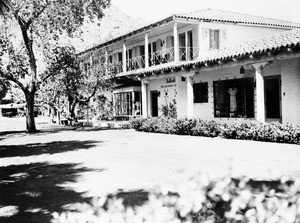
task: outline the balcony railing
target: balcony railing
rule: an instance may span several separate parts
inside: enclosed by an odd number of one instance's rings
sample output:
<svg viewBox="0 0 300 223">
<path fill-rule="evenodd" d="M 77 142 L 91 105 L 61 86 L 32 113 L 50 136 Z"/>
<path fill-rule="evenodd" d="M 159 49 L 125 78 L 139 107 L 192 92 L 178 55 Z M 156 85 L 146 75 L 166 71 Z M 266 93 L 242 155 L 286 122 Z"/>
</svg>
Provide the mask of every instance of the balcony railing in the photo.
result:
<svg viewBox="0 0 300 223">
<path fill-rule="evenodd" d="M 189 47 L 187 48 L 183 47 L 179 47 L 179 60 L 182 61 L 191 61 L 197 59 L 199 55 L 199 48 L 197 47 Z"/>
<path fill-rule="evenodd" d="M 165 49 L 151 53 L 149 57 L 149 66 L 153 66 L 162 64 L 167 63 L 173 62 L 175 59 L 174 52 L 174 48 L 167 48 L 169 49 Z"/>
<path fill-rule="evenodd" d="M 175 60 L 175 53 L 174 48 L 167 48 L 169 49 L 165 49 L 158 51 L 150 53 L 146 58 L 148 59 L 149 67 L 174 62 Z M 197 59 L 199 55 L 199 48 L 193 47 L 189 47 L 187 48 L 183 47 L 179 47 L 179 61 L 191 61 Z M 136 56 L 138 57 L 131 58 L 127 60 L 126 61 L 126 71 L 131 71 L 140 69 L 145 68 L 145 56 Z M 107 68 L 108 72 L 115 74 L 122 73 L 123 71 L 123 63 L 121 62 L 114 62 L 116 63 L 112 63 L 108 64 Z"/>
<path fill-rule="evenodd" d="M 127 60 L 126 63 L 127 61 L 126 65 L 127 71 L 130 71 L 140 69 L 145 67 L 145 56 L 138 56 Z"/>
<path fill-rule="evenodd" d="M 123 63 L 121 62 L 117 62 L 113 63 L 109 63 L 107 66 L 107 70 L 108 74 L 115 74 L 122 73 L 123 71 Z"/>
</svg>

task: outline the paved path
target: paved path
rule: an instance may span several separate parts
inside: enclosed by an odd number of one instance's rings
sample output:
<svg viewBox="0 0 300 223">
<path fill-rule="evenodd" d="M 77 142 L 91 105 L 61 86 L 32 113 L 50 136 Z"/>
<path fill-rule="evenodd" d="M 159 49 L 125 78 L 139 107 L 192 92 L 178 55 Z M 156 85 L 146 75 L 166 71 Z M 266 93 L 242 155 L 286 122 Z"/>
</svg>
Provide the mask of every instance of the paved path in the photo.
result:
<svg viewBox="0 0 300 223">
<path fill-rule="evenodd" d="M 100 195 L 104 193 L 113 192 L 119 189 L 132 190 L 141 188 L 146 189 L 165 182 L 179 182 L 181 177 L 189 176 L 199 171 L 212 177 L 220 177 L 230 174 L 236 176 L 244 175 L 257 178 L 274 178 L 284 175 L 296 177 L 300 175 L 300 146 L 296 145 L 268 143 L 249 141 L 230 140 L 214 138 L 169 135 L 137 132 L 133 130 L 118 130 L 86 131 L 71 130 L 51 133 L 40 133 L 33 135 L 23 134 L 0 138 L 0 167 L 8 167 L 12 165 L 23 166 L 38 163 L 49 165 L 68 164 L 79 164 L 79 167 L 96 169 L 98 171 L 82 171 L 74 181 L 70 182 L 61 181 L 61 185 L 71 187 L 79 192 L 84 192 L 88 195 Z M 183 173 L 178 173 L 183 170 Z"/>
</svg>

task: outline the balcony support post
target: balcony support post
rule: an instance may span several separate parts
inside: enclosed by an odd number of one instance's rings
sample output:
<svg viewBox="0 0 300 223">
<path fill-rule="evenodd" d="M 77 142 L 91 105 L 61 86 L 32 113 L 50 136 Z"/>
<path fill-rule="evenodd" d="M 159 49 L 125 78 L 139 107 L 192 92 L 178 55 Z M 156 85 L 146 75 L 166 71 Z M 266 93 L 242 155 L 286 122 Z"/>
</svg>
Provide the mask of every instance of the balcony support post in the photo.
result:
<svg viewBox="0 0 300 223">
<path fill-rule="evenodd" d="M 179 62 L 179 44 L 178 31 L 177 22 L 175 19 L 173 28 L 174 42 L 174 58 L 175 62 Z"/>
<path fill-rule="evenodd" d="M 148 46 L 149 42 L 148 33 L 146 33 L 145 36 L 145 68 L 148 68 L 149 66 L 149 60 L 148 55 L 149 57 L 149 51 Z"/>
<path fill-rule="evenodd" d="M 126 71 L 126 46 L 124 41 L 123 43 L 123 48 L 122 63 L 123 72 L 125 75 Z"/>
</svg>

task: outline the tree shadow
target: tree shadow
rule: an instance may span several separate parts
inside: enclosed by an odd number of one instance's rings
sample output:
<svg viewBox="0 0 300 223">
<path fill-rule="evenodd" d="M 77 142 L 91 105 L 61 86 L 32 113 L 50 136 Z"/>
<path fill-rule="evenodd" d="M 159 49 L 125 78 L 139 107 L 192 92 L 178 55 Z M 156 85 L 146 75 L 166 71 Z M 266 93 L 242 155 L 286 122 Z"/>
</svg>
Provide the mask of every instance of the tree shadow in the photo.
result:
<svg viewBox="0 0 300 223">
<path fill-rule="evenodd" d="M 38 163 L 22 165 L 13 165 L 5 167 L 0 167 L 0 208 L 2 211 L 0 218 L 0 223 L 19 222 L 28 222 L 32 223 L 39 222 L 50 222 L 53 212 L 58 212 L 60 213 L 67 210 L 67 206 L 71 204 L 86 202 L 91 198 L 84 198 L 83 193 L 79 193 L 69 188 L 61 186 L 63 184 L 75 182 L 82 173 L 92 171 L 103 171 L 103 169 L 99 170 L 86 168 L 73 163 L 63 164 L 50 164 L 46 162 L 41 163 Z M 13 211 L 3 212 L 4 208 L 13 208 Z"/>
<path fill-rule="evenodd" d="M 70 151 L 74 151 L 82 149 L 88 149 L 95 146 L 96 142 L 98 144 L 104 142 L 102 141 L 96 141 L 88 140 L 84 141 L 75 140 L 71 141 L 57 141 L 45 143 L 22 144 L 18 145 L 0 145 L 0 157 L 11 157 L 22 156 L 20 157 L 28 156 L 46 154 L 50 154 L 61 153 Z"/>
<path fill-rule="evenodd" d="M 141 206 L 146 203 L 149 199 L 148 194 L 149 196 L 149 192 L 142 189 L 138 190 L 124 191 L 120 189 L 117 193 L 111 194 L 107 196 L 108 200 L 115 198 L 124 200 L 123 201 L 123 205 L 126 207 L 130 207 Z"/>
</svg>

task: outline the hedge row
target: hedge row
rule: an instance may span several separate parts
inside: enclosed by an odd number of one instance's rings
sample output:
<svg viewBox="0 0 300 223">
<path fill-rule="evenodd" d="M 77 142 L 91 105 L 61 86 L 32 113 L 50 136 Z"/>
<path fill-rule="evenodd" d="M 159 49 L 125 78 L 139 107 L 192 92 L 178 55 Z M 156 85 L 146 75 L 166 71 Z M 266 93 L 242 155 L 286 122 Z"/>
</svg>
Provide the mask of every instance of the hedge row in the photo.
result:
<svg viewBox="0 0 300 223">
<path fill-rule="evenodd" d="M 197 119 L 177 119 L 161 117 L 156 117 L 152 118 L 135 118 L 130 121 L 133 128 L 138 131 L 184 135 L 200 136 L 213 137 L 220 137 L 230 139 L 236 139 L 251 140 L 271 142 L 300 144 L 300 125 L 291 123 L 285 124 L 281 124 L 277 122 L 269 123 L 262 123 L 255 121 L 246 120 L 240 121 L 222 123 L 218 123 L 215 121 L 208 121 Z"/>
<path fill-rule="evenodd" d="M 79 204 L 75 210 L 61 213 L 54 213 L 52 223 L 94 223 L 98 222 L 105 223 L 154 223 L 242 223 L 246 222 L 255 223 L 296 223 L 300 222 L 300 179 L 295 181 L 288 181 L 285 179 L 270 182 L 252 181 L 245 178 L 233 179 L 229 177 L 213 181 L 204 176 L 199 175 L 188 180 L 183 179 L 181 184 L 160 187 L 148 193 L 148 198 L 143 204 L 131 205 L 126 204 L 125 200 L 117 197 L 107 196 L 99 198 L 94 198 L 91 203 Z"/>
</svg>

